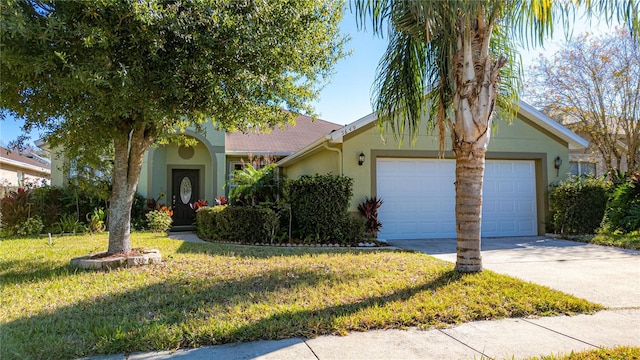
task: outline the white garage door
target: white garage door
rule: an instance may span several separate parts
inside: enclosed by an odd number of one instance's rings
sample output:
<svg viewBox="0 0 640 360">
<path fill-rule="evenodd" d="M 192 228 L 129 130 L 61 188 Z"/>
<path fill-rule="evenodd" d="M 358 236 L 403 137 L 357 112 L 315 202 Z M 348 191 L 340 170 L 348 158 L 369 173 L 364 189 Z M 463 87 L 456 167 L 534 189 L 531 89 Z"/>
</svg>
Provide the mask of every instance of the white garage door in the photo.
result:
<svg viewBox="0 0 640 360">
<path fill-rule="evenodd" d="M 377 196 L 385 201 L 379 211 L 379 218 L 383 225 L 379 237 L 385 239 L 451 238 L 455 238 L 455 160 L 419 159 L 377 158 Z M 483 204 L 482 237 L 537 235 L 537 221 L 534 161 L 486 160 L 483 192 Z"/>
</svg>

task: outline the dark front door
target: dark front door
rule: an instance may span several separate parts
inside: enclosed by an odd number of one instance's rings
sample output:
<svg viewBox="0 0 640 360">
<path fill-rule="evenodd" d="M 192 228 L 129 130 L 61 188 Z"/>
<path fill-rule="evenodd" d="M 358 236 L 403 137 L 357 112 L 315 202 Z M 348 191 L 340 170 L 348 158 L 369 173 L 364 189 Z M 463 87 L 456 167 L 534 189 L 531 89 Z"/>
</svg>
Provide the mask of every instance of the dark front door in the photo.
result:
<svg viewBox="0 0 640 360">
<path fill-rule="evenodd" d="M 195 221 L 195 212 L 190 206 L 198 200 L 199 194 L 199 170 L 185 169 L 174 169 L 172 172 L 172 197 L 173 219 L 173 226 L 179 226 L 192 225 Z"/>
</svg>

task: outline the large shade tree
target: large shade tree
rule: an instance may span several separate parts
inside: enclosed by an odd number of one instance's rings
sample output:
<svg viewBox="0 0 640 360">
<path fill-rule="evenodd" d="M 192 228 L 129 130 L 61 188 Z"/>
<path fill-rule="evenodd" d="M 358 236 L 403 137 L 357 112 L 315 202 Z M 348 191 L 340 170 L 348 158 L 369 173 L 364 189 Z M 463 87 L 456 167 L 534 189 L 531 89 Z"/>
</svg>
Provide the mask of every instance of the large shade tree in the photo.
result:
<svg viewBox="0 0 640 360">
<path fill-rule="evenodd" d="M 603 13 L 609 19 L 616 17 L 638 33 L 638 0 L 582 0 L 564 1 L 542 0 L 407 0 L 354 0 L 353 5 L 361 27 L 371 26 L 374 33 L 388 36 L 388 47 L 379 65 L 374 86 L 374 105 L 380 127 L 400 137 L 406 133 L 416 136 L 423 120 L 429 128 L 438 128 L 441 154 L 444 148 L 446 130 L 450 132 L 456 164 L 456 208 L 457 255 L 456 270 L 463 272 L 482 271 L 481 250 L 481 222 L 482 190 L 486 151 L 489 143 L 493 117 L 499 111 L 508 119 L 516 113 L 521 74 L 516 44 L 540 44 L 553 32 L 554 20 L 560 20 L 567 27 L 578 9 L 583 8 L 586 14 Z"/>
<path fill-rule="evenodd" d="M 311 112 L 309 104 L 318 94 L 319 86 L 331 72 L 334 64 L 343 54 L 338 23 L 342 15 L 343 5 L 340 1 L 290 0 L 249 1 L 226 0 L 171 1 L 149 0 L 109 0 L 87 1 L 4 0 L 0 8 L 0 54 L 2 79 L 0 91 L 0 108 L 26 121 L 26 127 L 39 126 L 47 132 L 47 139 L 52 146 L 62 148 L 69 157 L 94 157 L 95 162 L 111 152 L 113 161 L 108 253 L 127 253 L 130 249 L 130 211 L 140 174 L 144 153 L 153 142 L 185 126 L 211 121 L 221 129 L 232 130 L 266 127 L 292 120 L 293 113 L 281 111 L 283 107 L 295 112 Z"/>
<path fill-rule="evenodd" d="M 526 95 L 532 102 L 550 116 L 562 122 L 577 132 L 587 134 L 608 169 L 621 170 L 623 155 L 627 160 L 628 171 L 637 170 L 640 166 L 640 44 L 632 39 L 628 31 L 619 30 L 614 34 L 599 36 L 584 34 L 568 42 L 551 58 L 539 57 L 527 87 Z"/>
</svg>

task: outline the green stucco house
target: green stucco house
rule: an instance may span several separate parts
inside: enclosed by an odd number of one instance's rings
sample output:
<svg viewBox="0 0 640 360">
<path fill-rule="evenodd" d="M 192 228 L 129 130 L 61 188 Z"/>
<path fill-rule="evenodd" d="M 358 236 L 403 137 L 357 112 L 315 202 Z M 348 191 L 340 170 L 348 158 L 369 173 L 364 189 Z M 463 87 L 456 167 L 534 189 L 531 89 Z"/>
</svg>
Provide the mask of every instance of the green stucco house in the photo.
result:
<svg viewBox="0 0 640 360">
<path fill-rule="evenodd" d="M 350 210 L 355 213 L 358 205 L 366 196 L 382 198 L 384 203 L 378 212 L 383 226 L 378 236 L 383 239 L 455 238 L 455 161 L 451 152 L 445 153 L 443 160 L 438 157 L 438 141 L 436 136 L 425 132 L 412 144 L 408 135 L 400 145 L 392 136 L 382 137 L 375 123 L 375 114 L 371 114 L 315 140 L 302 149 L 278 162 L 279 166 L 290 179 L 304 174 L 325 173 L 343 174 L 354 179 L 354 195 Z M 569 149 L 582 149 L 588 145 L 586 141 L 525 103 L 521 103 L 518 115 L 512 124 L 498 123 L 493 132 L 487 155 L 483 193 L 482 235 L 486 237 L 541 235 L 545 232 L 545 220 L 548 214 L 548 186 L 566 178 L 569 168 Z"/>
<path fill-rule="evenodd" d="M 170 145 L 150 148 L 145 155 L 138 192 L 144 196 L 156 198 L 162 193 L 166 194 L 166 202 L 174 207 L 174 226 L 191 225 L 189 204 L 203 198 L 213 204 L 215 197 L 227 194 L 223 185 L 233 171 L 249 161 L 258 166 L 275 160 L 286 177 L 294 179 L 302 175 L 330 173 L 346 175 L 354 179 L 354 195 L 350 208 L 353 213 L 366 196 L 382 198 L 384 202 L 379 214 L 383 227 L 378 237 L 385 239 L 455 238 L 454 187 L 455 163 L 450 152 L 439 158 L 437 137 L 427 132 L 420 134 L 413 145 L 409 138 L 400 145 L 392 136 L 382 137 L 375 123 L 375 114 L 370 114 L 345 126 L 304 116 L 298 117 L 296 124 L 276 129 L 267 134 L 223 133 L 209 123 L 202 134 L 187 129 L 186 134 L 197 140 L 195 148 Z M 525 103 L 521 103 L 517 118 L 510 124 L 499 122 L 493 131 L 488 153 L 485 173 L 482 229 L 484 237 L 540 235 L 544 233 L 548 207 L 548 190 L 550 184 L 563 180 L 569 171 L 569 150 L 583 149 L 588 145 L 586 141 Z M 60 170 L 61 157 L 54 157 L 52 164 L 52 185 L 64 185 L 68 176 Z M 342 124 L 350 119 L 339 119 Z"/>
</svg>

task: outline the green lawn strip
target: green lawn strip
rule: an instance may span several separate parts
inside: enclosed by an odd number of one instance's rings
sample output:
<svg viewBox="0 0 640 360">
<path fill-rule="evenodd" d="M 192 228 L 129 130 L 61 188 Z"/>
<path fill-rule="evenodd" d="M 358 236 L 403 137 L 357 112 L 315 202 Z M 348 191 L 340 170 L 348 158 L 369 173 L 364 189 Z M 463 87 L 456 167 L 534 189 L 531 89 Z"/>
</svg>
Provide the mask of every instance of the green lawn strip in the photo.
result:
<svg viewBox="0 0 640 360">
<path fill-rule="evenodd" d="M 573 352 L 569 354 L 555 355 L 531 358 L 531 360 L 636 360 L 640 359 L 640 347 L 627 347 L 623 346 L 621 347 L 617 347 L 610 349 L 600 349 L 578 352 Z"/>
<path fill-rule="evenodd" d="M 613 246 L 623 248 L 631 249 L 640 250 L 640 231 L 636 231 L 626 234 L 606 233 L 602 233 L 598 234 L 588 241 L 590 243 L 600 245 Z"/>
<path fill-rule="evenodd" d="M 160 248 L 165 262 L 145 267 L 100 272 L 76 270 L 69 265 L 69 258 L 107 249 L 107 237 L 103 234 L 54 238 L 53 247 L 44 239 L 15 239 L 0 242 L 0 277 L 2 284 L 0 307 L 0 358 L 75 358 L 89 355 L 183 348 L 243 341 L 337 334 L 375 329 L 418 327 L 423 328 L 444 327 L 469 321 L 515 317 L 586 313 L 601 310 L 601 306 L 546 288 L 487 271 L 479 274 L 462 275 L 452 270 L 454 265 L 423 254 L 400 251 L 263 247 L 185 243 L 154 234 L 132 234 L 133 247 Z"/>
</svg>

